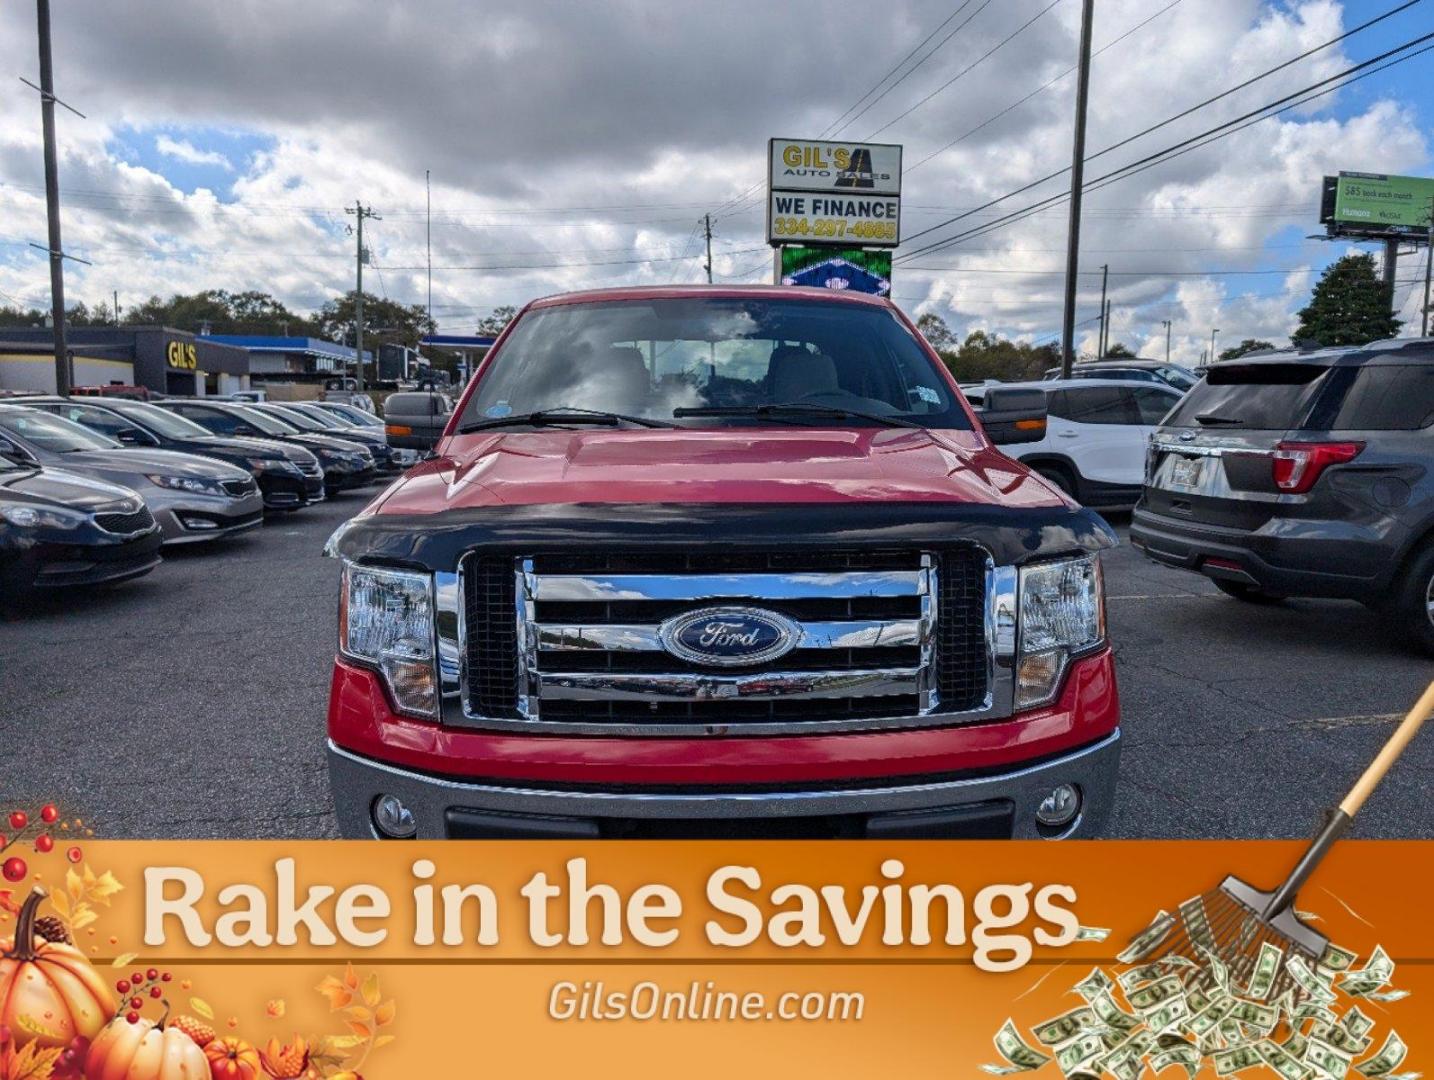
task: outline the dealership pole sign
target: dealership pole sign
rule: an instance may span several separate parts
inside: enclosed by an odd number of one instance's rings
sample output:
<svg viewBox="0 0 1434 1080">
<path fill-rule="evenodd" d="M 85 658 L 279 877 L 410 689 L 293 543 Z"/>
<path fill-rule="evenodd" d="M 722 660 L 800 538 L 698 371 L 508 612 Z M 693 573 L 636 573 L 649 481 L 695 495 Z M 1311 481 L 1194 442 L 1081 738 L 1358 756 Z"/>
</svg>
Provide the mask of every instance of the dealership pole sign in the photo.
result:
<svg viewBox="0 0 1434 1080">
<path fill-rule="evenodd" d="M 1422 240 L 1428 237 L 1434 212 L 1434 179 L 1358 172 L 1342 172 L 1337 176 L 1324 178 L 1320 220 L 1331 237 Z"/>
<path fill-rule="evenodd" d="M 901 145 L 782 139 L 769 140 L 769 184 L 767 234 L 768 243 L 774 246 L 790 244 L 872 247 L 896 247 L 900 240 Z"/>
</svg>

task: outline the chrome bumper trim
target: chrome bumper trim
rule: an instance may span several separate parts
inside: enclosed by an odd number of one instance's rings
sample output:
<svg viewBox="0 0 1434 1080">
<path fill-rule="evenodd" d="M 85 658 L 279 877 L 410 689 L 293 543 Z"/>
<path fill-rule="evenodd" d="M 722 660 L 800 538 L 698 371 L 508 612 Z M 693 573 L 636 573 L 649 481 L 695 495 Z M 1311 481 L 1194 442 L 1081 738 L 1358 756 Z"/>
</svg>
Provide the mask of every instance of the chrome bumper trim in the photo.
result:
<svg viewBox="0 0 1434 1080">
<path fill-rule="evenodd" d="M 921 668 L 899 668 L 888 670 L 870 670 L 767 672 L 749 675 L 576 673 L 538 673 L 538 693 L 543 700 L 668 702 L 767 699 L 805 699 L 843 697 L 872 697 L 915 694 L 920 690 L 922 675 Z"/>
</svg>

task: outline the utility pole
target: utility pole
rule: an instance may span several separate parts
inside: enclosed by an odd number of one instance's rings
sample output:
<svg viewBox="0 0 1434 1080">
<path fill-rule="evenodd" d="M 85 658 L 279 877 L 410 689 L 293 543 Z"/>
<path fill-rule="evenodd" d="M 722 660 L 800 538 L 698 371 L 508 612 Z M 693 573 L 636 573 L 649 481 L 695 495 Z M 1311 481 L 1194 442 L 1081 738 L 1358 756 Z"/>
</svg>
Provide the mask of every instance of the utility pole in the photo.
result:
<svg viewBox="0 0 1434 1080">
<path fill-rule="evenodd" d="M 43 137 L 43 151 L 48 229 L 48 248 L 52 296 L 56 393 L 61 396 L 69 396 L 72 383 L 69 357 L 66 338 L 63 258 L 59 201 L 52 59 L 49 0 L 37 0 L 39 66 Z"/>
<path fill-rule="evenodd" d="M 708 285 L 713 284 L 711 246 L 712 234 L 710 213 L 704 215 L 704 229 L 706 244 L 706 258 L 705 267 Z"/>
<path fill-rule="evenodd" d="M 1428 337 L 1430 324 L 1431 286 L 1434 282 L 1434 196 L 1431 196 L 1430 205 L 1429 226 L 1426 241 L 1426 271 L 1421 336 Z"/>
<path fill-rule="evenodd" d="M 1071 178 L 1071 191 L 1062 339 L 1062 376 L 1070 377 L 1074 354 L 1075 309 L 1079 260 L 1079 239 L 1082 199 L 1086 120 L 1089 86 L 1093 13 L 1094 0 L 1083 0 Z"/>
<path fill-rule="evenodd" d="M 431 324 L 432 322 L 432 268 L 431 245 L 431 175 L 430 170 L 425 170 L 426 204 L 426 250 L 427 272 L 427 294 L 426 313 Z"/>
<path fill-rule="evenodd" d="M 112 290 L 113 303 L 114 321 L 116 326 L 120 326 L 120 318 L 117 294 L 117 290 Z"/>
<path fill-rule="evenodd" d="M 1209 353 L 1209 362 L 1213 364 L 1217 360 L 1216 343 L 1216 337 L 1220 331 L 1217 327 L 1211 330 L 1211 343 Z"/>
<path fill-rule="evenodd" d="M 1171 362 L 1171 342 L 1172 320 L 1161 320 L 1166 332 L 1166 346 L 1165 357 L 1167 365 Z"/>
<path fill-rule="evenodd" d="M 1108 274 L 1108 264 L 1102 264 L 1102 275 L 1098 353 L 1098 359 L 1105 356 L 1108 340 L 1108 305 L 1107 296 Z"/>
<path fill-rule="evenodd" d="M 357 243 L 356 271 L 355 321 L 356 377 L 356 389 L 360 392 L 364 392 L 363 327 L 363 267 L 366 256 L 363 240 L 363 223 L 365 219 L 382 220 L 370 207 L 366 207 L 358 199 L 354 208 L 346 208 L 346 213 L 354 215 L 357 221 L 356 233 Z"/>
<path fill-rule="evenodd" d="M 1102 322 L 1101 326 L 1102 336 L 1099 359 L 1104 359 L 1108 353 L 1110 338 L 1109 331 L 1111 315 L 1111 300 L 1106 300 L 1104 304 Z"/>
<path fill-rule="evenodd" d="M 1383 286 L 1386 294 L 1389 311 L 1392 316 L 1396 314 L 1394 310 L 1394 301 L 1399 243 L 1399 238 L 1385 239 L 1385 249 L 1383 263 Z"/>
</svg>

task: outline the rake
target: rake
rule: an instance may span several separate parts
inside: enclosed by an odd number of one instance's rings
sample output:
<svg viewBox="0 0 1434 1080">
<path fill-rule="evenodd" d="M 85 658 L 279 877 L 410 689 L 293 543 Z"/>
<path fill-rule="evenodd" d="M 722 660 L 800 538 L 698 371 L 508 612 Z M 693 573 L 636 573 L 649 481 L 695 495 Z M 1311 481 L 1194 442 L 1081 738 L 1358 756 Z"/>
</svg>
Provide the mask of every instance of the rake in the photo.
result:
<svg viewBox="0 0 1434 1080">
<path fill-rule="evenodd" d="M 1434 709 L 1434 681 L 1425 691 L 1323 826 L 1282 884 L 1272 891 L 1262 891 L 1231 874 L 1216 889 L 1182 904 L 1163 938 L 1147 948 L 1142 963 L 1180 956 L 1195 963 L 1200 971 L 1193 981 L 1208 984 L 1215 980 L 1204 962 L 1206 956 L 1216 956 L 1228 971 L 1230 985 L 1248 986 L 1264 943 L 1282 949 L 1281 964 L 1265 1000 L 1276 1000 L 1287 990 L 1304 993 L 1286 967 L 1290 956 L 1301 956 L 1312 972 L 1330 943 L 1327 937 L 1300 920 L 1293 906 L 1299 891 L 1335 843 L 1348 830 L 1356 814 Z M 1160 937 L 1154 926 L 1143 933 Z"/>
</svg>

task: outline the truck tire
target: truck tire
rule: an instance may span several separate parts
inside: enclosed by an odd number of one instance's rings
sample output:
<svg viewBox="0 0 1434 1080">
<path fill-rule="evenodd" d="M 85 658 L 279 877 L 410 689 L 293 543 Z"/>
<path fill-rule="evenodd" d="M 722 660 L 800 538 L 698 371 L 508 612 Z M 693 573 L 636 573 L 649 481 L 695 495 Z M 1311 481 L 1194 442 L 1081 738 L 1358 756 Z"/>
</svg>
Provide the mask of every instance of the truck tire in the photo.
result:
<svg viewBox="0 0 1434 1080">
<path fill-rule="evenodd" d="M 1417 647 L 1428 654 L 1434 655 L 1434 542 L 1429 542 L 1416 552 L 1403 579 L 1403 585 L 1397 600 L 1400 614 Z"/>
<path fill-rule="evenodd" d="M 1212 583 L 1223 593 L 1236 599 L 1255 604 L 1273 604 L 1281 602 L 1286 599 L 1285 595 L 1270 592 L 1258 586 L 1245 583 L 1228 581 L 1216 578 L 1211 578 Z"/>
</svg>

